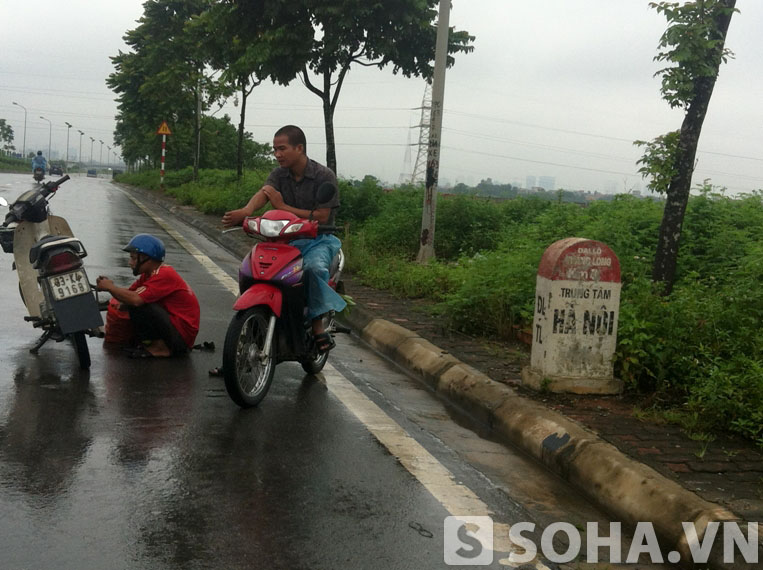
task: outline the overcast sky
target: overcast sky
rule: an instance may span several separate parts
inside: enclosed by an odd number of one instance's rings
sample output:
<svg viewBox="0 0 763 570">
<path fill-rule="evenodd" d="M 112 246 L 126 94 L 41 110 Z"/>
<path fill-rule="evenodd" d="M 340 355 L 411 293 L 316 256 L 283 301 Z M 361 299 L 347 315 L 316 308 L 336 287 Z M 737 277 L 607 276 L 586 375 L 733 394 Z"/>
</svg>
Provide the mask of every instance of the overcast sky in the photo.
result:
<svg viewBox="0 0 763 570">
<path fill-rule="evenodd" d="M 442 184 L 475 184 L 484 178 L 526 186 L 528 176 L 554 176 L 556 188 L 619 192 L 645 188 L 634 163 L 641 154 L 631 141 L 651 138 L 681 127 L 682 113 L 661 100 L 654 58 L 666 21 L 643 0 L 452 0 L 451 25 L 476 35 L 474 53 L 457 57 L 456 65 L 447 71 L 440 174 Z M 112 142 L 116 104 L 104 81 L 113 69 L 109 58 L 125 47 L 122 38 L 142 14 L 142 1 L 37 0 L 32 4 L 16 0 L 0 0 L 0 117 L 10 121 L 20 150 L 24 133 L 24 112 L 14 101 L 27 108 L 26 148 L 47 151 L 50 134 L 53 157 L 66 155 L 67 120 L 75 126 L 70 131 L 70 159 L 78 154 L 81 140 L 83 158 L 97 160 L 102 149 L 104 163 Z M 763 143 L 761 139 L 763 79 L 763 1 L 739 0 L 726 43 L 736 56 L 722 67 L 701 137 L 695 184 L 706 178 L 736 194 L 763 188 Z M 391 184 L 410 177 L 416 159 L 419 121 L 424 82 L 392 75 L 391 71 L 360 68 L 350 71 L 335 114 L 339 175 L 358 179 L 369 173 Z M 277 127 L 291 122 L 305 128 L 310 156 L 325 163 L 325 149 L 320 101 L 298 81 L 287 87 L 262 85 L 249 97 L 247 128 L 259 142 L 270 142 Z M 232 102 L 223 109 L 237 124 L 237 111 Z M 29 19 L 32 12 L 41 18 L 37 25 Z"/>
</svg>

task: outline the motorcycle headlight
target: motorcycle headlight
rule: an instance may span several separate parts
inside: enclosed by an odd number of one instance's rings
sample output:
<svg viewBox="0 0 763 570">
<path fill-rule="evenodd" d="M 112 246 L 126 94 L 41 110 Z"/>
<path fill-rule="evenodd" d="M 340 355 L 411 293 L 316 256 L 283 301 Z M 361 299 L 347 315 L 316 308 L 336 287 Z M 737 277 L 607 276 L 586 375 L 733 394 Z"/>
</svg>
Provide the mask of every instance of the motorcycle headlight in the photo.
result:
<svg viewBox="0 0 763 570">
<path fill-rule="evenodd" d="M 269 220 L 261 219 L 260 224 L 260 228 L 259 233 L 264 236 L 269 237 L 276 237 L 280 235 L 281 231 L 288 223 L 288 221 L 282 220 Z"/>
<path fill-rule="evenodd" d="M 303 225 L 302 223 L 297 223 L 299 224 L 294 224 L 288 227 L 284 232 L 284 234 L 289 234 L 298 232 L 302 229 Z"/>
</svg>

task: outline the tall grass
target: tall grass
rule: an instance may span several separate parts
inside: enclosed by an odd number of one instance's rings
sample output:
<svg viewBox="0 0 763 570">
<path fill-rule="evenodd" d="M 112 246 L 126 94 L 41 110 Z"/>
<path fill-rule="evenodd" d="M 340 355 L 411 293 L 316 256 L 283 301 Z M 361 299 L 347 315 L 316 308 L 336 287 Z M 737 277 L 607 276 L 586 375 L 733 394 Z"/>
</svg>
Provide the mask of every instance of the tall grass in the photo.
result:
<svg viewBox="0 0 763 570">
<path fill-rule="evenodd" d="M 684 223 L 677 284 L 669 298 L 658 295 L 649 279 L 662 213 L 662 203 L 623 195 L 610 202 L 596 202 L 587 207 L 521 198 L 504 202 L 486 202 L 480 199 L 439 197 L 435 244 L 438 260 L 423 267 L 412 261 L 418 248 L 422 192 L 381 195 L 375 218 L 356 223 L 346 238 L 351 268 L 369 285 L 391 289 L 401 295 L 429 297 L 454 328 L 477 334 L 510 338 L 516 325 L 522 327 L 531 324 L 536 273 L 543 251 L 556 240 L 574 236 L 606 242 L 620 258 L 622 277 L 621 305 L 615 369 L 630 391 L 650 394 L 651 400 L 674 411 L 673 415 L 693 430 L 730 431 L 763 444 L 763 304 L 759 286 L 763 281 L 763 246 L 757 237 L 763 234 L 763 205 L 760 193 L 733 200 L 705 186 L 699 196 L 691 198 Z"/>
<path fill-rule="evenodd" d="M 28 172 L 31 174 L 32 169 L 31 166 L 31 159 L 19 159 L 4 155 L 0 155 L 0 172 L 14 172 L 21 173 Z"/>
<path fill-rule="evenodd" d="M 235 171 L 223 170 L 203 169 L 199 171 L 199 181 L 193 182 L 193 170 L 189 167 L 182 170 L 167 172 L 164 181 L 166 193 L 178 199 L 181 204 L 194 206 L 203 213 L 212 214 L 221 214 L 226 211 L 239 208 L 245 205 L 254 193 L 264 184 L 270 171 L 247 171 L 241 180 L 237 180 Z M 136 173 L 126 173 L 117 176 L 117 181 L 157 191 L 160 189 L 160 174 L 158 170 L 149 170 Z"/>
</svg>

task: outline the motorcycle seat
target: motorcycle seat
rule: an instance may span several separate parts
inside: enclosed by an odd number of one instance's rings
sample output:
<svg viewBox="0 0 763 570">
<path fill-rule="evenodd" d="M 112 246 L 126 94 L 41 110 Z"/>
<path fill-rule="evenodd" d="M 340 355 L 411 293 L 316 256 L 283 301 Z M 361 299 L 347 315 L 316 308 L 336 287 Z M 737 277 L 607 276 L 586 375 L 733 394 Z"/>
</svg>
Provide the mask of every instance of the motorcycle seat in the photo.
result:
<svg viewBox="0 0 763 570">
<path fill-rule="evenodd" d="M 29 255 L 29 260 L 32 265 L 36 267 L 37 262 L 39 261 L 42 254 L 45 250 L 62 245 L 71 244 L 72 248 L 75 249 L 80 257 L 84 257 L 84 249 L 79 239 L 69 236 L 49 235 L 43 237 L 30 248 Z"/>
</svg>

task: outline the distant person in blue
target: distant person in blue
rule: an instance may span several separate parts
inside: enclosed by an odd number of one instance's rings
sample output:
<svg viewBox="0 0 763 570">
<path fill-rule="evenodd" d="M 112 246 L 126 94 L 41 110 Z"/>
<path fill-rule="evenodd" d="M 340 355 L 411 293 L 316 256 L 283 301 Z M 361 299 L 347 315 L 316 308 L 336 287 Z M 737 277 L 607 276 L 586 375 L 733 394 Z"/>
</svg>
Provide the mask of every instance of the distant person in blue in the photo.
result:
<svg viewBox="0 0 763 570">
<path fill-rule="evenodd" d="M 36 155 L 31 161 L 33 173 L 37 168 L 41 168 L 43 172 L 47 172 L 47 162 L 45 158 L 42 154 L 42 151 L 38 150 Z"/>
</svg>

